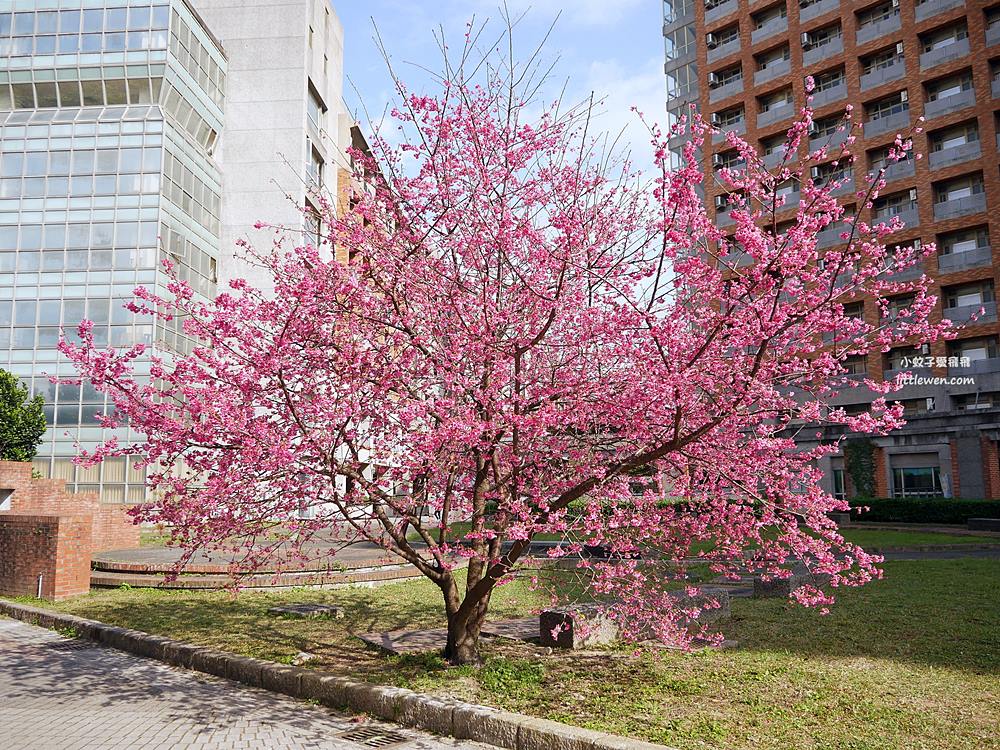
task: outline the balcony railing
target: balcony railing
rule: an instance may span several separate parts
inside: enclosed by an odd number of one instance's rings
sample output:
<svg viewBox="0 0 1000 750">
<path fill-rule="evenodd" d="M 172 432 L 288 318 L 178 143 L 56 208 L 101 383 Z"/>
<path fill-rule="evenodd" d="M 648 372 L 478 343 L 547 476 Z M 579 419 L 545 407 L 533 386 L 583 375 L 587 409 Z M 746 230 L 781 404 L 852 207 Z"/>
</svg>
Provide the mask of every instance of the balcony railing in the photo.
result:
<svg viewBox="0 0 1000 750">
<path fill-rule="evenodd" d="M 716 225 L 719 227 L 726 226 L 734 223 L 734 220 L 728 211 L 721 211 L 716 213 Z"/>
<path fill-rule="evenodd" d="M 856 33 L 856 44 L 859 46 L 873 40 L 878 39 L 898 31 L 901 27 L 901 19 L 898 13 L 887 18 L 857 28 Z"/>
<path fill-rule="evenodd" d="M 888 223 L 894 216 L 899 218 L 906 229 L 919 226 L 919 214 L 917 206 L 913 205 L 893 214 L 887 214 L 883 216 L 875 216 L 875 223 Z"/>
<path fill-rule="evenodd" d="M 810 138 L 809 145 L 810 151 L 815 151 L 825 146 L 830 151 L 834 151 L 844 144 L 848 136 L 848 132 L 846 127 L 842 130 L 838 130 L 832 133 L 813 137 Z"/>
<path fill-rule="evenodd" d="M 754 261 L 754 257 L 748 253 L 744 252 L 737 252 L 733 253 L 730 253 L 722 257 L 722 260 L 725 265 L 731 268 L 742 268 L 751 265 Z"/>
<path fill-rule="evenodd" d="M 901 130 L 907 127 L 910 123 L 910 114 L 908 109 L 900 112 L 870 120 L 864 123 L 864 133 L 865 137 L 870 137 L 895 130 Z"/>
<path fill-rule="evenodd" d="M 989 373 L 1000 372 L 1000 358 L 988 358 L 972 361 L 968 367 L 949 367 L 948 372 L 949 376 L 964 375 L 971 375 L 979 373 Z"/>
<path fill-rule="evenodd" d="M 986 211 L 986 198 L 985 193 L 978 193 L 964 197 L 940 202 L 934 204 L 934 220 L 939 221 Z"/>
<path fill-rule="evenodd" d="M 981 155 L 980 141 L 976 140 L 957 146 L 930 153 L 928 156 L 928 162 L 931 169 L 936 169 L 952 165 L 979 158 Z"/>
<path fill-rule="evenodd" d="M 901 179 L 912 177 L 915 173 L 915 163 L 911 158 L 904 161 L 894 162 L 887 165 L 883 174 L 883 179 L 888 183 Z"/>
<path fill-rule="evenodd" d="M 892 64 L 882 67 L 860 76 L 860 89 L 864 91 L 901 78 L 905 75 L 905 59 L 895 59 Z"/>
<path fill-rule="evenodd" d="M 841 234 L 848 232 L 850 228 L 840 225 L 827 228 L 818 232 L 816 236 L 817 240 L 817 248 L 823 249 L 846 243 L 846 240 L 841 238 Z"/>
<path fill-rule="evenodd" d="M 751 36 L 751 43 L 755 44 L 774 35 L 787 31 L 788 25 L 787 17 L 777 17 L 768 21 L 759 28 L 752 31 Z"/>
<path fill-rule="evenodd" d="M 970 88 L 955 94 L 932 101 L 925 102 L 924 107 L 924 115 L 926 119 L 942 116 L 975 105 L 975 95 L 974 90 Z"/>
<path fill-rule="evenodd" d="M 965 5 L 965 0 L 926 0 L 915 7 L 915 19 L 918 23 L 948 10 Z"/>
<path fill-rule="evenodd" d="M 765 68 L 756 71 L 754 75 L 754 82 L 756 86 L 766 82 L 788 73 L 790 70 L 790 60 L 780 60 L 770 64 Z"/>
<path fill-rule="evenodd" d="M 776 167 L 784 161 L 785 157 L 783 150 L 779 150 L 765 155 L 762 158 L 762 162 L 766 168 L 770 169 Z"/>
<path fill-rule="evenodd" d="M 705 10 L 705 24 L 711 23 L 728 15 L 737 11 L 739 6 L 737 0 L 727 0 L 713 8 Z"/>
<path fill-rule="evenodd" d="M 943 316 L 947 319 L 959 324 L 965 324 L 970 322 L 974 316 L 981 310 L 984 312 L 974 321 L 977 323 L 996 322 L 997 318 L 997 303 L 995 302 L 985 302 L 977 304 L 959 306 L 944 309 Z"/>
<path fill-rule="evenodd" d="M 992 246 L 985 246 L 962 252 L 943 254 L 938 256 L 939 273 L 950 273 L 973 268 L 988 266 L 992 264 Z"/>
<path fill-rule="evenodd" d="M 994 23 L 993 25 L 988 27 L 985 31 L 985 41 L 987 47 L 993 46 L 1000 43 L 1000 23 Z"/>
<path fill-rule="evenodd" d="M 847 97 L 847 89 L 846 82 L 842 82 L 823 90 L 813 93 L 812 106 L 816 108 L 823 106 L 832 102 L 839 101 Z"/>
<path fill-rule="evenodd" d="M 853 192 L 855 189 L 855 184 L 853 176 L 848 176 L 839 187 L 831 191 L 831 195 L 838 196 L 844 195 Z"/>
<path fill-rule="evenodd" d="M 727 132 L 734 132 L 739 135 L 746 133 L 746 124 L 744 119 L 737 122 L 726 126 L 718 133 L 713 134 L 712 143 L 719 143 L 725 141 Z"/>
<path fill-rule="evenodd" d="M 924 273 L 924 269 L 921 263 L 918 262 L 897 271 L 893 271 L 890 275 L 886 273 L 886 278 L 894 282 L 900 282 L 918 279 Z"/>
<path fill-rule="evenodd" d="M 739 38 L 738 37 L 726 43 L 707 50 L 707 61 L 710 63 L 723 59 L 729 55 L 739 51 L 741 47 Z"/>
<path fill-rule="evenodd" d="M 743 92 L 743 78 L 740 77 L 723 85 L 710 89 L 709 98 L 709 102 L 716 102 L 739 93 Z"/>
<path fill-rule="evenodd" d="M 958 40 L 953 43 L 921 54 L 919 59 L 921 71 L 965 56 L 970 55 L 970 47 L 968 38 Z"/>
<path fill-rule="evenodd" d="M 789 104 L 770 109 L 764 112 L 759 112 L 757 118 L 757 127 L 761 128 L 790 117 L 795 113 L 795 107 Z"/>
<path fill-rule="evenodd" d="M 840 6 L 840 0 L 819 0 L 819 2 L 815 2 L 810 5 L 800 9 L 799 14 L 800 22 L 804 22 L 820 16 L 826 13 L 838 10 Z"/>
<path fill-rule="evenodd" d="M 809 66 L 827 59 L 832 56 L 842 53 L 844 48 L 842 37 L 837 37 L 824 44 L 806 49 L 803 53 L 803 65 Z"/>
</svg>

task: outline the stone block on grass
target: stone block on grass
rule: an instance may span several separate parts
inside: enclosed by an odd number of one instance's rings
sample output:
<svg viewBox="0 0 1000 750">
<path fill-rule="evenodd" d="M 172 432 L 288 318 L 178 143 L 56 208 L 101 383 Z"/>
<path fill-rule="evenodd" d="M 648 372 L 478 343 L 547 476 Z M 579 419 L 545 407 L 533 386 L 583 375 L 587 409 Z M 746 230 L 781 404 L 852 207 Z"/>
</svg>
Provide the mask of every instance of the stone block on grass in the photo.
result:
<svg viewBox="0 0 1000 750">
<path fill-rule="evenodd" d="M 754 598 L 785 598 L 789 597 L 792 591 L 802 585 L 802 577 L 797 575 L 793 575 L 787 578 L 781 578 L 771 577 L 766 581 L 763 577 L 758 576 L 754 578 L 753 587 L 753 594 Z"/>
<path fill-rule="evenodd" d="M 172 665 L 188 669 L 192 668 L 192 656 L 202 648 L 192 644 L 169 640 L 163 647 L 163 660 Z"/>
<path fill-rule="evenodd" d="M 316 619 L 320 618 L 343 619 L 344 613 L 342 608 L 330 605 L 311 603 L 289 604 L 269 608 L 268 613 L 272 615 L 290 617 Z"/>
<path fill-rule="evenodd" d="M 572 649 L 579 649 L 609 644 L 618 640 L 620 633 L 618 625 L 604 612 L 604 608 L 598 605 L 583 605 L 575 607 L 559 608 L 542 611 L 539 617 L 539 631 L 540 644 L 544 646 Z"/>
</svg>

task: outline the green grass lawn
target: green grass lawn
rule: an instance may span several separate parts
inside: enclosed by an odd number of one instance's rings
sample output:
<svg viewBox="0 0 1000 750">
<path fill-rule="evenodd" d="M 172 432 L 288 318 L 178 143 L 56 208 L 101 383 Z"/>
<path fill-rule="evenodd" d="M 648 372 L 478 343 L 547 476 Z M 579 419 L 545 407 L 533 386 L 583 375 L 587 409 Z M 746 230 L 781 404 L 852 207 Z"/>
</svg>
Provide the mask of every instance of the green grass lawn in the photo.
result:
<svg viewBox="0 0 1000 750">
<path fill-rule="evenodd" d="M 435 656 L 391 659 L 363 648 L 351 633 L 442 624 L 440 600 L 435 588 L 421 581 L 369 589 L 303 590 L 239 595 L 139 590 L 108 590 L 47 606 L 84 616 L 286 663 L 301 649 L 320 655 L 318 666 L 385 683 L 443 694 L 692 750 L 699 748 L 789 750 L 987 750 L 1000 744 L 1000 561 L 983 559 L 886 563 L 886 580 L 841 593 L 832 613 L 824 617 L 779 600 L 736 600 L 725 632 L 742 643 L 739 649 L 688 654 L 626 647 L 588 652 L 548 652 L 532 645 L 508 642 L 486 643 L 484 668 L 448 668 Z M 320 601 L 345 607 L 344 620 L 297 620 L 268 617 L 266 609 L 278 602 Z M 500 589 L 494 599 L 495 618 L 524 614 L 543 600 L 517 581 Z"/>
</svg>

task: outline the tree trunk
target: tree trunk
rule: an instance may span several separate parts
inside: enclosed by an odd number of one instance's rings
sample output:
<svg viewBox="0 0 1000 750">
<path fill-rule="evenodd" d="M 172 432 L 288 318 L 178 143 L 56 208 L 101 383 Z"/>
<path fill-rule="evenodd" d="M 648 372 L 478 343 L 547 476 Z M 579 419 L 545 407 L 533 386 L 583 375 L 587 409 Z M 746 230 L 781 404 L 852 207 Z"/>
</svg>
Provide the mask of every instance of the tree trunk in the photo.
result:
<svg viewBox="0 0 1000 750">
<path fill-rule="evenodd" d="M 474 612 L 472 617 L 457 613 L 448 616 L 448 635 L 444 656 L 447 661 L 454 665 L 480 665 L 482 661 L 479 651 L 479 643 L 483 617 L 477 617 Z"/>
<path fill-rule="evenodd" d="M 481 630 L 488 607 L 489 594 L 475 602 L 463 601 L 459 594 L 458 587 L 454 579 L 449 575 L 441 584 L 442 592 L 444 596 L 448 625 L 448 634 L 444 657 L 452 665 L 480 665 L 482 661 L 479 651 L 479 643 Z"/>
</svg>

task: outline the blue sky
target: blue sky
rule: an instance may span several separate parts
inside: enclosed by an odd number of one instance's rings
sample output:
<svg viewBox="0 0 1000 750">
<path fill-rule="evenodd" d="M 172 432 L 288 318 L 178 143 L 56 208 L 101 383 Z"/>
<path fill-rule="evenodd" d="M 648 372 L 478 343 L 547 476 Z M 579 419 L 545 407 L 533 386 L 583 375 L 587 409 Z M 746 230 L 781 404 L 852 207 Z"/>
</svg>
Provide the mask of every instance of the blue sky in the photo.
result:
<svg viewBox="0 0 1000 750">
<path fill-rule="evenodd" d="M 637 156 L 650 154 L 645 138 L 629 108 L 637 105 L 649 118 L 662 122 L 665 94 L 663 70 L 662 9 L 659 0 L 506 0 L 513 16 L 528 11 L 517 37 L 523 49 L 535 46 L 558 13 L 560 18 L 543 51 L 547 60 L 559 58 L 551 83 L 552 98 L 568 78 L 568 98 L 577 102 L 592 91 L 599 97 L 609 97 L 597 122 L 602 129 L 616 132 L 627 125 L 626 138 Z M 364 121 L 356 86 L 373 118 L 381 114 L 393 90 L 383 61 L 373 41 L 373 19 L 391 55 L 396 72 L 414 90 L 425 84 L 425 74 L 407 63 L 415 62 L 436 69 L 440 58 L 432 33 L 441 24 L 454 46 L 460 45 L 465 22 L 475 14 L 476 20 L 491 19 L 490 26 L 498 28 L 499 0 L 332 0 L 345 31 L 345 91 L 346 104 Z"/>
</svg>

